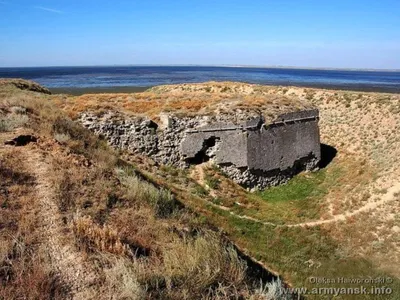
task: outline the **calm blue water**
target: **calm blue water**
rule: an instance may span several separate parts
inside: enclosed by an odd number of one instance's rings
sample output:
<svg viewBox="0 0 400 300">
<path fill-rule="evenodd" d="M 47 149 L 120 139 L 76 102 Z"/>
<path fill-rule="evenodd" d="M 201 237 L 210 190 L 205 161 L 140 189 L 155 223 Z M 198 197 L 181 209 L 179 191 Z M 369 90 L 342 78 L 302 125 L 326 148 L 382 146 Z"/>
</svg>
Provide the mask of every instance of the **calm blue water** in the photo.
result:
<svg viewBox="0 0 400 300">
<path fill-rule="evenodd" d="M 297 69 L 251 68 L 213 67 L 179 67 L 118 66 L 114 67 L 68 67 L 12 68 L 0 68 L 0 78 L 21 78 L 33 80 L 49 88 L 69 88 L 78 87 L 82 88 L 111 87 L 145 87 L 164 84 L 189 83 L 212 81 L 235 81 L 271 85 L 286 85 L 305 86 L 326 87 L 361 90 L 400 92 L 400 72 L 372 71 L 311 70 Z"/>
</svg>

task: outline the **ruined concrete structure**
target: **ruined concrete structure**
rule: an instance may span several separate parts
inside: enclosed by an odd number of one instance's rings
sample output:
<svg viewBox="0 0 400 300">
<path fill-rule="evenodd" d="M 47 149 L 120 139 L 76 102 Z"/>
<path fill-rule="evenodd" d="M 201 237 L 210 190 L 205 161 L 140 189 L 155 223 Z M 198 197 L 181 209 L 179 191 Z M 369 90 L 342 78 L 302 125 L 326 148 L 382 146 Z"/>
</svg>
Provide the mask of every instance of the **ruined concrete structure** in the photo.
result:
<svg viewBox="0 0 400 300">
<path fill-rule="evenodd" d="M 303 170 L 311 170 L 317 167 L 321 157 L 318 121 L 318 110 L 309 110 L 280 115 L 273 123 L 266 123 L 262 116 L 250 120 L 239 125 L 227 123 L 213 124 L 186 131 L 186 135 L 181 144 L 181 153 L 186 160 L 192 163 L 197 163 L 211 159 L 238 183 L 246 187 L 255 188 L 253 187 L 263 188 L 269 185 L 276 185 L 286 181 L 296 173 Z"/>
<path fill-rule="evenodd" d="M 267 121 L 263 114 L 238 111 L 234 114 L 201 115 L 193 116 L 177 116 L 173 114 L 161 113 L 157 123 L 147 117 L 121 115 L 120 113 L 110 112 L 100 116 L 88 112 L 80 114 L 80 120 L 87 128 L 104 137 L 115 147 L 127 150 L 131 152 L 148 155 L 161 164 L 169 164 L 181 167 L 187 167 L 193 164 L 198 164 L 211 160 L 236 182 L 247 188 L 262 188 L 283 183 L 302 170 L 311 170 L 317 168 L 321 156 L 318 120 L 318 109 L 306 109 L 281 114 L 271 121 Z"/>
<path fill-rule="evenodd" d="M 131 94 L 117 94 L 85 95 L 75 98 L 70 104 L 72 111 L 80 107 L 79 121 L 91 130 L 107 139 L 112 146 L 134 153 L 144 154 L 161 164 L 167 164 L 183 168 L 211 160 L 236 182 L 247 188 L 263 188 L 285 182 L 301 170 L 311 170 L 317 168 L 321 157 L 319 129 L 318 124 L 319 113 L 315 108 L 289 92 L 272 92 L 265 86 L 226 82 L 209 82 L 207 83 L 158 86 L 143 93 Z"/>
</svg>

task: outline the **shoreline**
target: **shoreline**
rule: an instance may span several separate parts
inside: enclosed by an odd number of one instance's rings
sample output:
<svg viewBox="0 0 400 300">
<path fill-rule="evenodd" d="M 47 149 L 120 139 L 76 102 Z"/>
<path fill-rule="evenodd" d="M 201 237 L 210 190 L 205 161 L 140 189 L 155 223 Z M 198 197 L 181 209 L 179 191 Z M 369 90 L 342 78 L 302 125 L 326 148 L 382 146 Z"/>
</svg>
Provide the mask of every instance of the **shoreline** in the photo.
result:
<svg viewBox="0 0 400 300">
<path fill-rule="evenodd" d="M 210 67 L 231 68 L 243 68 L 266 69 L 276 69 L 299 70 L 310 70 L 333 71 L 350 71 L 373 72 L 400 72 L 400 69 L 375 68 L 339 67 L 323 67 L 301 66 L 270 65 L 257 65 L 235 64 L 217 64 L 213 65 L 201 64 L 167 64 L 163 65 L 145 64 L 117 64 L 115 65 L 69 65 L 65 66 L 61 65 L 34 66 L 1 66 L 0 70 L 13 69 L 36 69 L 40 68 L 44 69 L 61 68 L 101 68 L 124 67 L 195 67 L 206 68 Z"/>
<path fill-rule="evenodd" d="M 148 89 L 152 87 L 153 86 L 143 87 L 137 87 L 131 86 L 121 87 L 117 86 L 115 87 L 109 86 L 111 87 L 83 87 L 85 88 L 77 87 L 70 87 L 62 88 L 64 87 L 56 88 L 49 88 L 49 89 L 52 93 L 53 94 L 67 94 L 75 96 L 78 96 L 86 94 L 91 94 L 114 93 L 138 93 L 143 92 Z"/>
<path fill-rule="evenodd" d="M 123 93 L 127 94 L 132 93 L 140 93 L 145 91 L 155 86 L 144 86 L 140 87 L 134 86 L 111 86 L 109 87 L 67 87 L 49 88 L 52 94 L 66 94 L 76 96 L 87 94 L 94 94 Z M 317 84 L 307 84 L 301 85 L 291 84 L 287 84 L 261 84 L 259 85 L 270 86 L 292 87 L 303 88 L 312 88 L 330 90 L 337 90 L 359 92 L 385 93 L 400 94 L 400 86 L 392 87 L 377 87 L 362 85 L 353 85 L 349 86 L 341 85 Z M 255 84 L 250 82 L 242 82 L 248 84 Z M 175 83 L 178 84 L 184 84 L 182 83 Z"/>
</svg>

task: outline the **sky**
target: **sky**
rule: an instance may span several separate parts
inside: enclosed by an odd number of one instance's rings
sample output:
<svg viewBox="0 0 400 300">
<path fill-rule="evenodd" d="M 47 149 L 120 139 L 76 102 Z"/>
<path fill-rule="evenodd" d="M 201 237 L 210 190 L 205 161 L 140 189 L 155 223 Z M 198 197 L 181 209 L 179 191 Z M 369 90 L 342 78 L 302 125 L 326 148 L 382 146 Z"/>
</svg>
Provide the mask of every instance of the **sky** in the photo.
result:
<svg viewBox="0 0 400 300">
<path fill-rule="evenodd" d="M 241 65 L 339 68 L 400 69 L 400 0 L 308 0 L 213 0 L 133 0 L 129 1 L 83 0 L 0 0 L 0 67 L 120 65 Z"/>
</svg>

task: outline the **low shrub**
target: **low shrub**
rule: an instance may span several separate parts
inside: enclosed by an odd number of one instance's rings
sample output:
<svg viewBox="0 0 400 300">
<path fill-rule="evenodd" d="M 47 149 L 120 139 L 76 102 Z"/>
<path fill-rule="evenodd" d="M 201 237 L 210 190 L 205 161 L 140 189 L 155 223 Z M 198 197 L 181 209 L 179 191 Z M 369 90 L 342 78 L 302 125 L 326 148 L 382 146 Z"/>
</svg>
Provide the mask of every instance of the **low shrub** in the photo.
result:
<svg viewBox="0 0 400 300">
<path fill-rule="evenodd" d="M 254 295 L 255 297 L 259 297 L 262 299 L 284 300 L 287 300 L 294 299 L 294 295 L 292 295 L 286 291 L 282 282 L 279 277 L 277 280 L 274 280 L 265 284 L 261 283 L 259 288 L 255 290 Z"/>
<path fill-rule="evenodd" d="M 171 249 L 165 249 L 163 255 L 164 266 L 165 270 L 163 273 L 166 278 L 169 289 L 178 288 L 188 291 L 193 295 L 201 294 L 211 287 L 219 283 L 226 285 L 232 285 L 238 287 L 244 282 L 247 267 L 246 263 L 239 258 L 235 250 L 230 246 L 224 245 L 216 235 L 208 233 L 195 238 L 190 238 L 174 243 Z"/>
<path fill-rule="evenodd" d="M 27 115 L 17 114 L 9 114 L 2 117 L 0 117 L 0 132 L 4 132 L 11 131 L 17 128 L 21 127 L 25 125 L 29 122 L 29 118 Z"/>
<path fill-rule="evenodd" d="M 167 217 L 175 211 L 177 207 L 177 203 L 174 197 L 171 192 L 164 189 L 158 189 L 153 185 L 145 181 L 141 180 L 134 174 L 130 175 L 126 175 L 126 173 L 122 171 L 121 180 L 126 189 L 127 194 L 127 198 L 132 201 L 147 202 L 154 208 L 155 212 L 158 217 Z"/>
<path fill-rule="evenodd" d="M 145 299 L 145 294 L 137 279 L 137 271 L 133 266 L 132 262 L 125 258 L 114 258 L 109 260 L 110 267 L 104 269 L 105 278 L 105 282 L 104 286 L 106 295 L 105 299 Z"/>
</svg>

